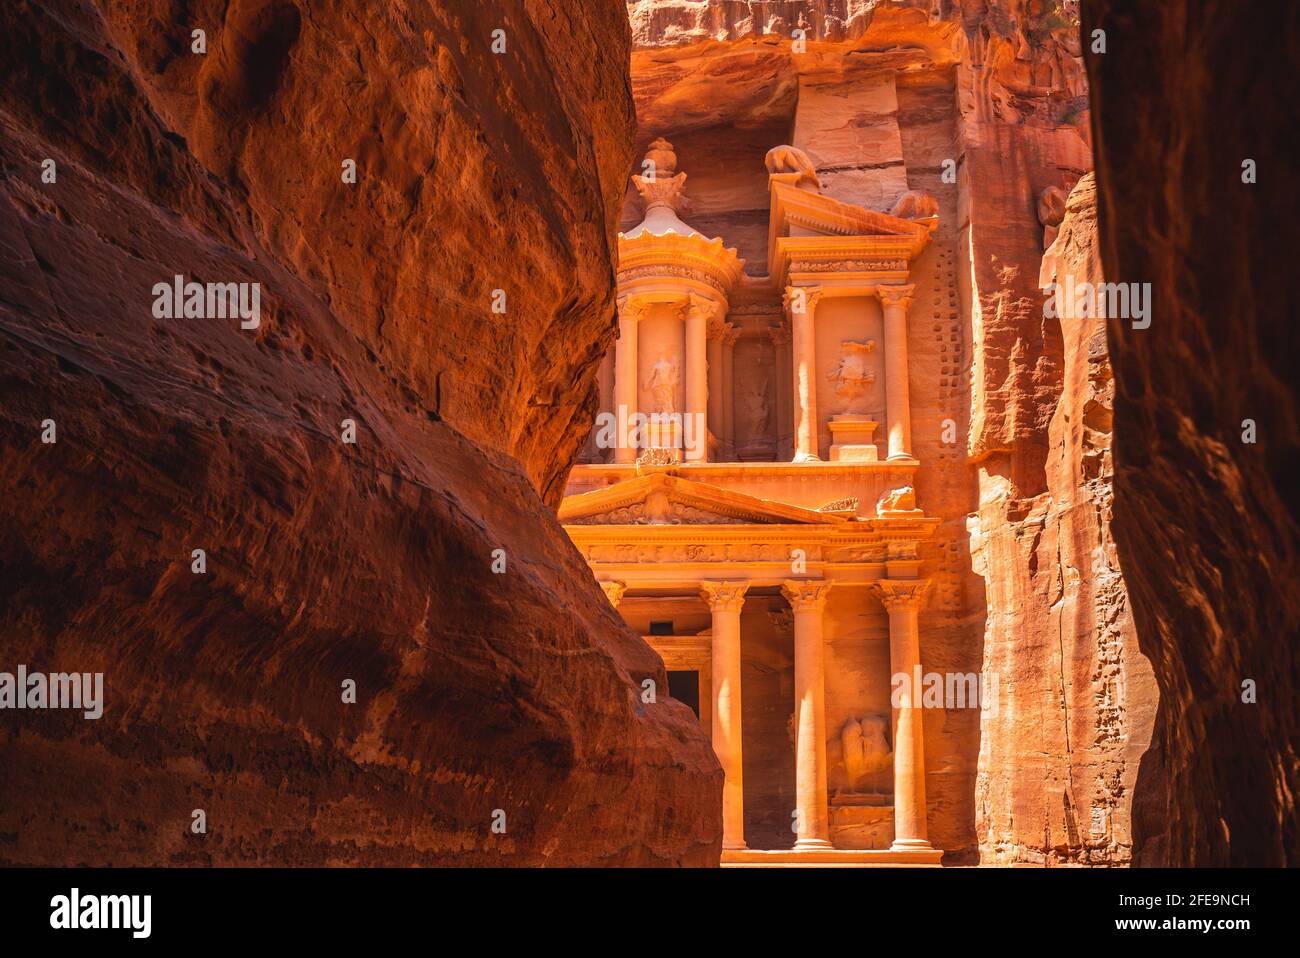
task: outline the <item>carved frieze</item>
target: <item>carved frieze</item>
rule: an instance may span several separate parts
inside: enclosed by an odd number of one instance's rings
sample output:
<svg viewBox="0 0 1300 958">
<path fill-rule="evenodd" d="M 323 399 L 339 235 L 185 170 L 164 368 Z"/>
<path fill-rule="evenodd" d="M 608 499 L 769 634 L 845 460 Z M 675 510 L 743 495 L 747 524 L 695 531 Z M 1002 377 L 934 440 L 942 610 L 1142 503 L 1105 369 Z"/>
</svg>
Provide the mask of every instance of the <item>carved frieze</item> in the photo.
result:
<svg viewBox="0 0 1300 958">
<path fill-rule="evenodd" d="M 831 261 L 813 260 L 800 260 L 792 261 L 789 268 L 790 273 L 811 272 L 893 272 L 906 271 L 908 267 L 906 260 L 869 260 L 852 259 Z"/>
</svg>

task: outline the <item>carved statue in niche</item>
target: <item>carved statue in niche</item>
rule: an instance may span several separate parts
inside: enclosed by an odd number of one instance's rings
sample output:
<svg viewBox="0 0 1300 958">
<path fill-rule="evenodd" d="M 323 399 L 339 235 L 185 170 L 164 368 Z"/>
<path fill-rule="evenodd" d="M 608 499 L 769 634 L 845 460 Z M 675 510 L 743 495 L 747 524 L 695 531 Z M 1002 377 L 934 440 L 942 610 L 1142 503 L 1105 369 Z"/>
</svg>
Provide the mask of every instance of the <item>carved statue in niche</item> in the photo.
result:
<svg viewBox="0 0 1300 958">
<path fill-rule="evenodd" d="M 866 394 L 870 385 L 875 382 L 875 371 L 866 361 L 875 347 L 875 340 L 869 340 L 865 342 L 845 341 L 841 343 L 842 354 L 838 363 L 828 375 L 828 379 L 835 383 L 836 392 L 852 406 Z"/>
<path fill-rule="evenodd" d="M 766 378 L 762 378 L 755 383 L 753 388 L 747 393 L 745 400 L 752 433 L 757 438 L 764 437 L 768 427 L 770 414 L 768 398 L 769 386 Z"/>
<path fill-rule="evenodd" d="M 887 736 L 889 721 L 884 715 L 868 714 L 859 719 L 850 717 L 843 727 L 840 734 L 844 765 L 847 773 L 850 789 L 856 791 L 864 786 L 864 779 L 892 767 L 892 752 Z"/>
<path fill-rule="evenodd" d="M 650 412 L 664 414 L 674 412 L 678 382 L 678 371 L 676 362 L 665 351 L 661 351 L 651 370 L 650 375 L 645 384 L 645 389 L 649 392 L 654 407 Z"/>
</svg>

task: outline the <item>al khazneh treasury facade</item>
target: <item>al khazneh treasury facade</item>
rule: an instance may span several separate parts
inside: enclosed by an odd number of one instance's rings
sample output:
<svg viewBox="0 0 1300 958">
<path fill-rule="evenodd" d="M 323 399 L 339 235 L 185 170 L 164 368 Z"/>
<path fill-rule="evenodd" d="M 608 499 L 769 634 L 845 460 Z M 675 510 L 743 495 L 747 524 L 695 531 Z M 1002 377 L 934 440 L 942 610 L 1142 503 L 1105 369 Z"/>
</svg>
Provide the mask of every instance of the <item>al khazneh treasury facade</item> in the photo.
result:
<svg viewBox="0 0 1300 958">
<path fill-rule="evenodd" d="M 584 455 L 573 471 L 559 517 L 613 604 L 664 658 L 674 695 L 694 705 L 724 768 L 724 862 L 937 863 L 943 853 L 929 841 L 924 737 L 919 689 L 901 683 L 894 703 L 892 677 L 923 673 L 918 621 L 930 583 L 919 549 L 939 524 L 916 498 L 907 334 L 915 297 L 912 269 L 938 223 L 937 204 L 926 193 L 906 192 L 886 214 L 827 196 L 808 156 L 794 147 L 775 144 L 765 157 L 768 186 L 767 263 L 749 267 L 722 239 L 705 237 L 681 218 L 686 177 L 669 142 L 657 139 L 634 182 L 644 207 L 644 220 L 619 235 L 619 336 L 601 371 L 602 412 Z"/>
</svg>

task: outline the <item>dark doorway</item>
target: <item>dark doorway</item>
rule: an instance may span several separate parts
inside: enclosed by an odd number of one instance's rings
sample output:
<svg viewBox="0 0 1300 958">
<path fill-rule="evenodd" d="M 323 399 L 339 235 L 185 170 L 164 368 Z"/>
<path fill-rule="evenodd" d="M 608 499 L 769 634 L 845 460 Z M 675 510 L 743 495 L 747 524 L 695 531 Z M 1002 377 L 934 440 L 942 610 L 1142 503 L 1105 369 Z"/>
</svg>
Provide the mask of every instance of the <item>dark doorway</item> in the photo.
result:
<svg viewBox="0 0 1300 958">
<path fill-rule="evenodd" d="M 668 671 L 669 692 L 672 697 L 690 706 L 698 718 L 700 713 L 699 692 L 699 672 L 695 670 Z"/>
</svg>

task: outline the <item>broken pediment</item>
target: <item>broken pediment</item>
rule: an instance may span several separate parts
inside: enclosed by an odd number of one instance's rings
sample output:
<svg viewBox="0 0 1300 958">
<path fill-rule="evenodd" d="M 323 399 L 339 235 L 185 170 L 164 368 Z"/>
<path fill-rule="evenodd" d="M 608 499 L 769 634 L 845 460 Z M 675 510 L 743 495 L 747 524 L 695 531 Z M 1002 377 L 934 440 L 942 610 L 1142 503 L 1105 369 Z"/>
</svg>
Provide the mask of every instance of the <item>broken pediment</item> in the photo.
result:
<svg viewBox="0 0 1300 958">
<path fill-rule="evenodd" d="M 567 497 L 563 500 L 558 515 L 561 523 L 568 525 L 669 525 L 692 524 L 746 525 L 765 524 L 833 524 L 846 521 L 841 517 L 755 497 L 663 473 L 631 479 L 600 489 Z"/>
</svg>

